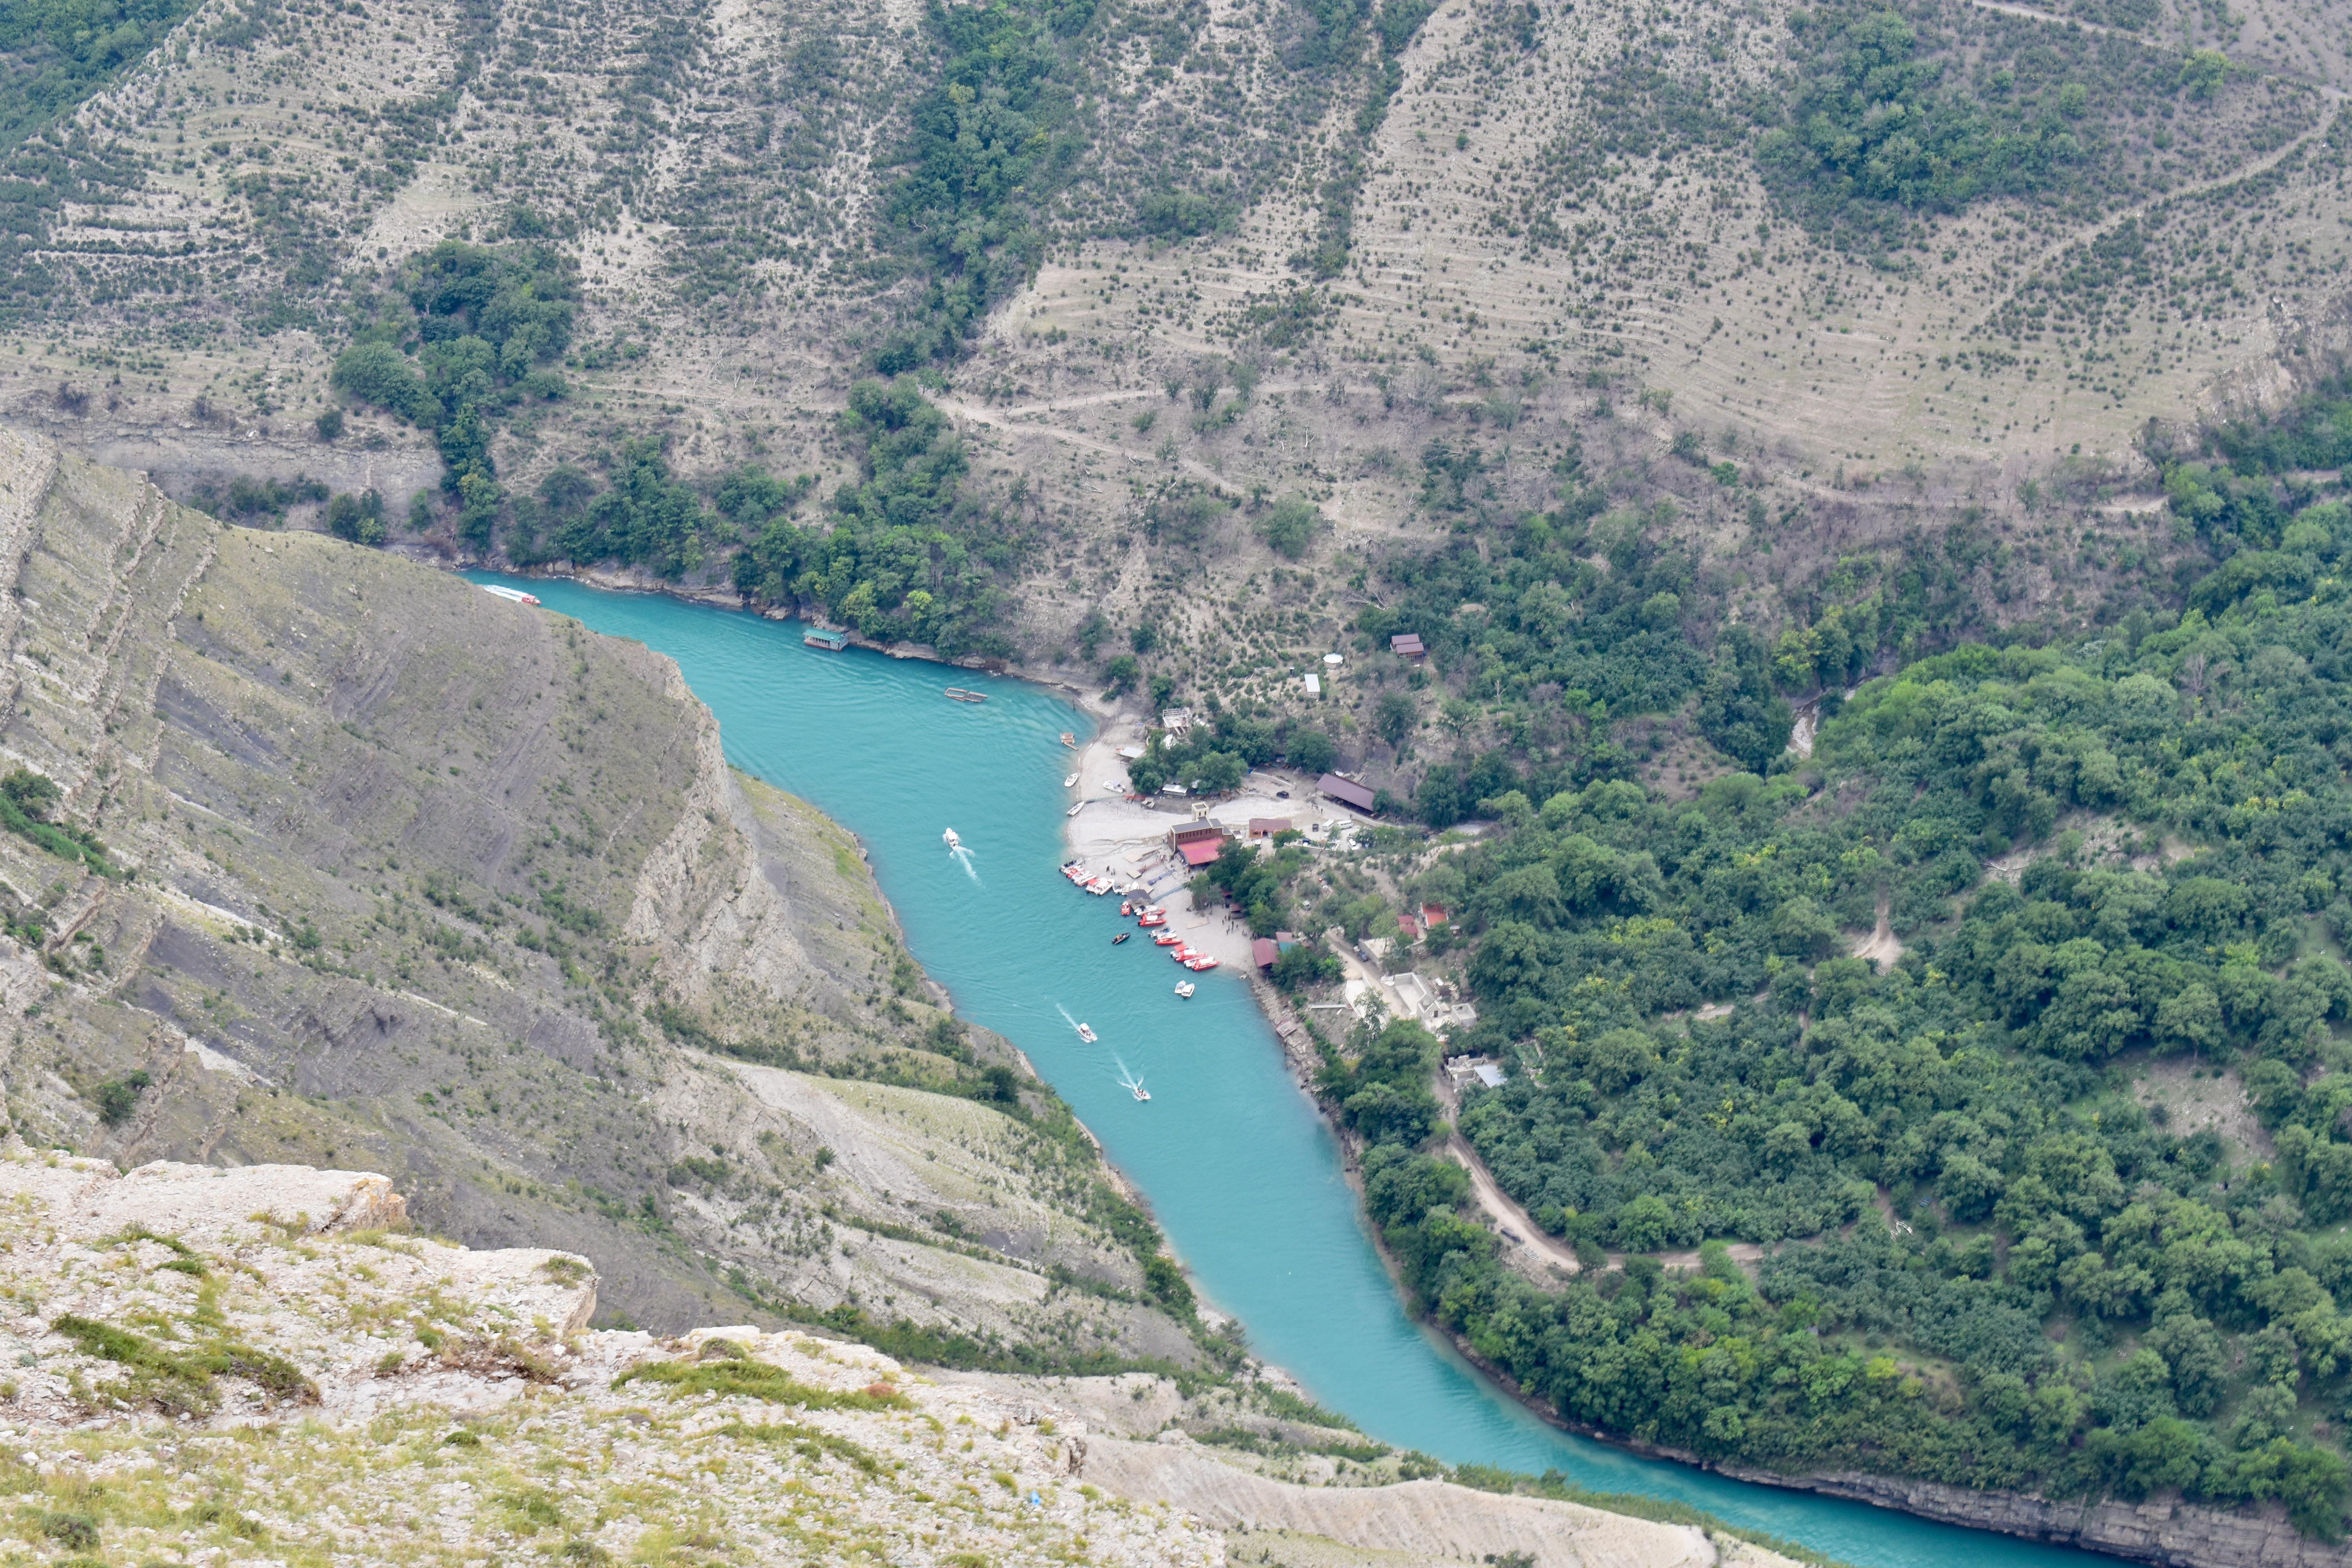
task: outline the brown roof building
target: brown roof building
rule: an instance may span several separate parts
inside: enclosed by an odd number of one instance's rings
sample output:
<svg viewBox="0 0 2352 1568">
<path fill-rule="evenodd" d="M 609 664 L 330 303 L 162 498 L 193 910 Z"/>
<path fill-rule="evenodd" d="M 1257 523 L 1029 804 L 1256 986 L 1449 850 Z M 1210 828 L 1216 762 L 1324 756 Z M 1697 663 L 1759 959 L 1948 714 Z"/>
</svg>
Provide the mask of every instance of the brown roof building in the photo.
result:
<svg viewBox="0 0 2352 1568">
<path fill-rule="evenodd" d="M 1318 780 L 1317 789 L 1328 798 L 1360 812 L 1370 814 L 1375 811 L 1373 792 L 1356 783 L 1340 777 L 1334 773 L 1326 773 Z"/>
</svg>

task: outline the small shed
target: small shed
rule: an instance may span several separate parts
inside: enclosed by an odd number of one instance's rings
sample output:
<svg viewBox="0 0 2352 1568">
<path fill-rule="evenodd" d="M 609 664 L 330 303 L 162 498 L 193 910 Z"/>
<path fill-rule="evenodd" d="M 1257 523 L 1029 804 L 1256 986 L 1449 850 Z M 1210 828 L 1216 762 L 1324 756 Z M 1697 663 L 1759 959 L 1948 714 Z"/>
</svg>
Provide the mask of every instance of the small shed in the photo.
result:
<svg viewBox="0 0 2352 1568">
<path fill-rule="evenodd" d="M 1253 957 L 1256 967 L 1263 969 L 1271 968 L 1279 956 L 1280 949 L 1276 942 L 1272 939 L 1261 937 L 1253 939 L 1252 947 Z"/>
<path fill-rule="evenodd" d="M 1391 639 L 1391 652 L 1399 656 L 1417 660 L 1425 658 L 1426 651 L 1419 634 L 1404 633 L 1392 636 Z"/>
<path fill-rule="evenodd" d="M 1317 787 L 1326 797 L 1360 812 L 1370 814 L 1375 811 L 1373 792 L 1356 783 L 1333 773 L 1326 773 L 1318 780 Z"/>
<path fill-rule="evenodd" d="M 1269 838 L 1276 833 L 1292 829 L 1295 824 L 1289 818 L 1250 817 L 1246 826 L 1246 836 L 1249 840 L 1254 841 Z"/>
</svg>

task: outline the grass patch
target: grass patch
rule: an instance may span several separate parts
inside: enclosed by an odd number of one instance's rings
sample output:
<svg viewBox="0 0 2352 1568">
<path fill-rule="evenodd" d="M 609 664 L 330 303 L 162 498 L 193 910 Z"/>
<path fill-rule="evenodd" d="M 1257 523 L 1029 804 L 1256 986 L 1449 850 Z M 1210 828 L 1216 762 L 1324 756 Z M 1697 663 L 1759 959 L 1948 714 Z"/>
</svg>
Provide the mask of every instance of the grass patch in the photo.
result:
<svg viewBox="0 0 2352 1568">
<path fill-rule="evenodd" d="M 177 1354 L 138 1334 L 68 1312 L 53 1320 L 50 1327 L 87 1355 L 124 1366 L 129 1375 L 108 1387 L 76 1392 L 89 1403 L 110 1396 L 133 1404 L 151 1404 L 169 1414 L 204 1414 L 216 1408 L 220 1400 L 215 1380 L 225 1375 L 253 1383 L 274 1399 L 310 1403 L 318 1399 L 317 1388 L 289 1361 L 221 1335 L 205 1347 Z"/>
<path fill-rule="evenodd" d="M 809 1409 L 903 1410 L 911 1408 L 910 1402 L 899 1394 L 878 1394 L 863 1391 L 837 1393 L 801 1383 L 782 1368 L 762 1362 L 730 1356 L 698 1363 L 657 1362 L 626 1372 L 614 1381 L 615 1390 L 639 1379 L 665 1385 L 680 1394 L 715 1393 L 723 1396 L 742 1395 L 776 1403 L 800 1405 Z"/>
<path fill-rule="evenodd" d="M 854 1442 L 795 1424 L 772 1424 L 746 1425 L 738 1423 L 718 1429 L 717 1435 L 743 1441 L 788 1445 L 803 1457 L 814 1460 L 827 1453 L 841 1458 L 866 1474 L 878 1474 L 881 1464 L 871 1453 Z"/>
</svg>

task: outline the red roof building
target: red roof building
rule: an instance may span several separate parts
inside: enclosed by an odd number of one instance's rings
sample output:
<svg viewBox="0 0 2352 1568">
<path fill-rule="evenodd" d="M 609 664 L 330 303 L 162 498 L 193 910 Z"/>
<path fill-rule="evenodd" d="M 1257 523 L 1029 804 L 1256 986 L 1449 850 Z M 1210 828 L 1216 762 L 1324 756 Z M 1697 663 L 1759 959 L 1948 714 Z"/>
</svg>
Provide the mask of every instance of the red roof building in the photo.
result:
<svg viewBox="0 0 2352 1568">
<path fill-rule="evenodd" d="M 1224 841 L 1223 830 L 1213 824 L 1199 823 L 1178 828 L 1171 834 L 1171 846 L 1189 866 L 1199 867 L 1213 862 L 1222 852 Z"/>
<path fill-rule="evenodd" d="M 1254 817 L 1247 820 L 1246 836 L 1252 841 L 1268 837 L 1278 832 L 1289 830 L 1295 826 L 1291 819 Z"/>
<path fill-rule="evenodd" d="M 1263 969 L 1271 967 L 1279 956 L 1280 947 L 1275 940 L 1261 937 L 1253 939 L 1252 948 L 1253 955 L 1256 966 Z"/>
</svg>

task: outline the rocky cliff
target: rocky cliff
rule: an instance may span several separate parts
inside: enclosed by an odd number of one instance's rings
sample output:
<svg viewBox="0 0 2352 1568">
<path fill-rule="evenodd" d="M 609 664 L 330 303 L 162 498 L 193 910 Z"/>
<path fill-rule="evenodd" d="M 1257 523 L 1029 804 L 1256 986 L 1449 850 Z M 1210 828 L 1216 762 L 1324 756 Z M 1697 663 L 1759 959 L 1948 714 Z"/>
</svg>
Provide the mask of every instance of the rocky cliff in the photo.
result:
<svg viewBox="0 0 2352 1568">
<path fill-rule="evenodd" d="M 981 1067 L 1015 1055 L 938 1009 L 850 836 L 810 807 L 726 768 L 714 722 L 666 658 L 398 559 L 320 537 L 235 529 L 174 505 L 146 482 L 0 430 L 0 635 L 7 687 L 0 763 L 55 782 L 46 826 L 0 835 L 0 1003 L 12 1025 L 0 1048 L 8 1120 L 26 1137 L 121 1161 L 362 1163 L 394 1173 L 423 1225 L 472 1243 L 562 1245 L 596 1259 L 609 1315 L 663 1327 L 755 1311 L 863 1311 L 981 1347 L 1053 1344 L 1055 1355 L 1191 1356 L 1187 1331 L 1139 1300 L 1139 1259 L 1108 1230 L 1108 1173 L 1037 1084 L 1013 1107 L 972 1100 Z M 1095 1282 L 1082 1294 L 1055 1283 L 1058 1269 Z"/>
<path fill-rule="evenodd" d="M 1535 1568 L 1780 1568 L 1785 1560 L 1703 1531 L 1431 1481 L 1309 1487 L 1273 1480 L 1171 1431 L 1157 1442 L 1120 1417 L 1168 1395 L 1159 1380 L 929 1379 L 860 1344 L 747 1327 L 698 1329 L 673 1338 L 586 1328 L 598 1284 L 586 1258 L 544 1248 L 475 1251 L 406 1232 L 399 1197 L 383 1175 L 275 1164 L 225 1170 L 158 1163 L 121 1174 L 102 1161 L 37 1155 L 13 1141 L 0 1161 L 0 1335 L 16 1366 L 0 1390 L 0 1473 L 16 1527 L 44 1559 L 361 1563 L 520 1561 L 686 1564 L 873 1561 L 961 1568 L 987 1563 L 1416 1566 L 1515 1560 Z"/>
</svg>

